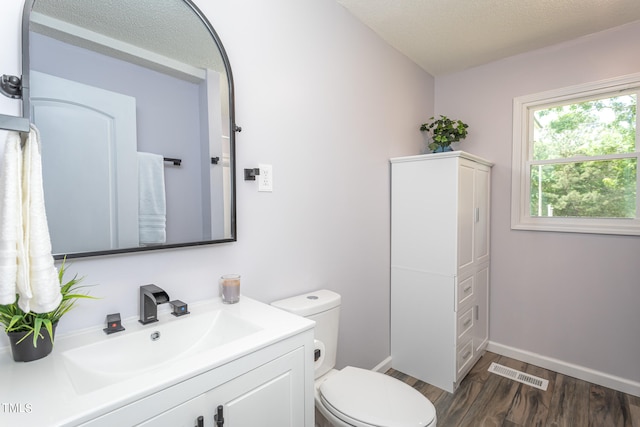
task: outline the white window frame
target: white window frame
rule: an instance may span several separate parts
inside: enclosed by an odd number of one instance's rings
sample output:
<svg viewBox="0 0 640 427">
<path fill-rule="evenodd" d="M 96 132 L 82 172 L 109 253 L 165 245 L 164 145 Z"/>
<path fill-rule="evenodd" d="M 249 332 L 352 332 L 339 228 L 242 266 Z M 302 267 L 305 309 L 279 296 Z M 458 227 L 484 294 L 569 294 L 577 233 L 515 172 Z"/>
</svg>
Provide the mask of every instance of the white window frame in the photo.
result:
<svg viewBox="0 0 640 427">
<path fill-rule="evenodd" d="M 636 153 L 625 154 L 620 157 L 636 157 L 639 176 L 636 181 L 636 218 L 613 218 L 609 219 L 593 218 L 539 217 L 532 217 L 530 213 L 530 181 L 529 164 L 533 151 L 531 144 L 533 131 L 529 124 L 533 117 L 533 110 L 537 107 L 567 101 L 579 102 L 584 99 L 613 92 L 635 90 L 639 93 L 638 101 L 640 101 L 640 72 L 630 75 L 513 98 L 513 140 L 512 163 L 511 220 L 511 228 L 515 230 L 525 230 L 630 235 L 640 235 L 640 164 L 640 140 L 639 111 L 636 118 Z M 597 158 L 585 157 L 584 160 L 597 160 Z"/>
</svg>

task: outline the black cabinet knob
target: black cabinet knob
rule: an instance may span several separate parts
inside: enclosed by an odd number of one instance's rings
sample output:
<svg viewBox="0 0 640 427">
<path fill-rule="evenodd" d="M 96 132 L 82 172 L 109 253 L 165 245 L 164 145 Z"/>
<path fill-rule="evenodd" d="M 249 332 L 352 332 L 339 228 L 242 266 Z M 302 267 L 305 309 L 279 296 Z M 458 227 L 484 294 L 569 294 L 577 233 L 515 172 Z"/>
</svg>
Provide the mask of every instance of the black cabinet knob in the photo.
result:
<svg viewBox="0 0 640 427">
<path fill-rule="evenodd" d="M 217 408 L 217 413 L 214 417 L 216 427 L 223 427 L 224 423 L 223 410 L 223 406 L 221 405 L 220 404 Z"/>
</svg>

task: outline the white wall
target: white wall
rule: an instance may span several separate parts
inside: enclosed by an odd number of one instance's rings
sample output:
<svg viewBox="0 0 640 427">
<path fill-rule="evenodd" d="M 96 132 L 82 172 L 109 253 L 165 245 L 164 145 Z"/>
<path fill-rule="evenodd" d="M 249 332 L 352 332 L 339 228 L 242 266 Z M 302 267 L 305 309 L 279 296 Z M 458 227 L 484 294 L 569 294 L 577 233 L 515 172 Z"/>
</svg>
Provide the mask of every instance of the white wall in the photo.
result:
<svg viewBox="0 0 640 427">
<path fill-rule="evenodd" d="M 637 306 L 640 299 L 640 237 L 521 231 L 510 230 L 510 196 L 512 129 L 512 100 L 516 96 L 638 72 L 640 68 L 637 42 L 640 38 L 640 21 L 605 32 L 436 79 L 436 112 L 468 121 L 470 136 L 461 148 L 495 161 L 492 189 L 492 241 L 490 338 L 496 349 L 553 365 L 615 383 L 631 381 L 636 394 L 640 392 L 640 311 Z"/>
<path fill-rule="evenodd" d="M 215 295 L 219 275 L 233 271 L 242 273 L 244 294 L 266 302 L 320 288 L 329 288 L 343 294 L 343 307 L 338 365 L 350 364 L 370 368 L 389 356 L 389 157 L 419 153 L 423 142 L 417 126 L 433 114 L 433 78 L 388 46 L 334 1 L 260 0 L 196 2 L 219 33 L 231 61 L 236 85 L 237 121 L 243 128 L 237 139 L 238 242 L 206 247 L 73 260 L 72 271 L 87 276 L 86 282 L 100 284 L 91 291 L 102 300 L 83 303 L 61 322 L 60 333 L 103 323 L 106 313 L 121 312 L 125 317 L 137 314 L 138 286 L 152 282 L 166 289 L 171 297 L 189 302 Z M 22 0 L 5 1 L 0 19 L 0 38 L 4 42 L 0 55 L 0 74 L 20 74 L 19 40 Z M 257 193 L 257 183 L 242 181 L 242 168 L 256 168 L 259 162 L 273 164 L 274 193 Z M 19 103 L 0 96 L 0 113 L 17 114 Z"/>
</svg>

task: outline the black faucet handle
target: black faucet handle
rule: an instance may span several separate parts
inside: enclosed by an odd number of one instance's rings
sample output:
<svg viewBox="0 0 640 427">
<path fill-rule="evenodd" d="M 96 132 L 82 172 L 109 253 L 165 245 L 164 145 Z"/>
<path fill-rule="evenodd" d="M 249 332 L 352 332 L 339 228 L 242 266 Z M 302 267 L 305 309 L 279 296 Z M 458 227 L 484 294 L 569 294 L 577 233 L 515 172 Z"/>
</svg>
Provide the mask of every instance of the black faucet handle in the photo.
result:
<svg viewBox="0 0 640 427">
<path fill-rule="evenodd" d="M 177 317 L 191 313 L 188 310 L 188 305 L 180 300 L 174 300 L 169 302 L 173 309 L 173 310 L 171 314 Z"/>
<path fill-rule="evenodd" d="M 111 334 L 117 332 L 124 331 L 125 329 L 121 323 L 121 318 L 120 313 L 115 313 L 106 315 L 106 321 L 107 327 L 102 330 L 107 334 Z"/>
</svg>

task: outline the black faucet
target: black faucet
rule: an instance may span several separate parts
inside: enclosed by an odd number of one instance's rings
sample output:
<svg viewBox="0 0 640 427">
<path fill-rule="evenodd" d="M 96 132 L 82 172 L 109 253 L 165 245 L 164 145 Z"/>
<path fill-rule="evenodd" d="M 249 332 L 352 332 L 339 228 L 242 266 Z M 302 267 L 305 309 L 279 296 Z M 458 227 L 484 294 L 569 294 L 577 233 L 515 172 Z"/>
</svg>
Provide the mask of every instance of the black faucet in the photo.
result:
<svg viewBox="0 0 640 427">
<path fill-rule="evenodd" d="M 139 316 L 140 314 L 139 323 L 146 324 L 158 321 L 157 316 L 157 305 L 169 302 L 170 299 L 168 294 L 161 288 L 153 284 L 140 286 L 140 307 Z"/>
</svg>

